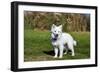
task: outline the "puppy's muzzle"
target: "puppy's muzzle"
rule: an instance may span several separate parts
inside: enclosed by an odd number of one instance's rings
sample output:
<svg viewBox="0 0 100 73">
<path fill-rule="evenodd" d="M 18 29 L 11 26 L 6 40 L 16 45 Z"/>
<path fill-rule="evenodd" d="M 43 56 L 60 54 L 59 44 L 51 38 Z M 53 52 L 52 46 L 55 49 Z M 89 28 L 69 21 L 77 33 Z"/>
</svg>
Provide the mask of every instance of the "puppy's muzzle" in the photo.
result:
<svg viewBox="0 0 100 73">
<path fill-rule="evenodd" d="M 55 34 L 55 38 L 59 37 L 58 36 L 58 34 Z"/>
</svg>

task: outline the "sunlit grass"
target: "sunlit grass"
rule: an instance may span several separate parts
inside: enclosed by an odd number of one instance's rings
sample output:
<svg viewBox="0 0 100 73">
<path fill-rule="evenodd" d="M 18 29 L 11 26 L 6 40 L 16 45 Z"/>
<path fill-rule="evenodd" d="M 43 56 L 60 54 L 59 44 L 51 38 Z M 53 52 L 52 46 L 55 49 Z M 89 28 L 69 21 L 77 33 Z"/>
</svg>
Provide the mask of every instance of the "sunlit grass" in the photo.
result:
<svg viewBox="0 0 100 73">
<path fill-rule="evenodd" d="M 53 52 L 53 48 L 51 44 L 50 36 L 50 32 L 48 31 L 42 31 L 38 30 L 40 31 L 36 30 L 35 31 L 31 30 L 25 30 L 24 33 L 24 61 L 39 61 L 54 60 L 59 60 L 59 58 L 54 59 L 53 57 L 54 53 Z M 90 58 L 90 33 L 88 32 L 71 32 L 70 34 L 72 35 L 77 42 L 77 46 L 75 48 L 75 55 L 73 58 L 70 53 L 70 51 L 66 56 L 65 54 L 61 60 L 77 59 L 85 59 Z"/>
</svg>

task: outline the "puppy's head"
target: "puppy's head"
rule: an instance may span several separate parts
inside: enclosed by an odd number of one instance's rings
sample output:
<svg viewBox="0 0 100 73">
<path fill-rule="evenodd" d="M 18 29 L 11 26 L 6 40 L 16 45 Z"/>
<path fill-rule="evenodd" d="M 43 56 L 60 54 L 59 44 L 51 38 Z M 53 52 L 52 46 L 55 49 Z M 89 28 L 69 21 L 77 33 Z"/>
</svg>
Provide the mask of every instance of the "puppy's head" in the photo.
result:
<svg viewBox="0 0 100 73">
<path fill-rule="evenodd" d="M 56 39 L 60 38 L 60 37 L 62 33 L 62 25 L 58 26 L 57 27 L 54 23 L 51 28 L 52 35 L 51 33 L 52 38 Z"/>
</svg>

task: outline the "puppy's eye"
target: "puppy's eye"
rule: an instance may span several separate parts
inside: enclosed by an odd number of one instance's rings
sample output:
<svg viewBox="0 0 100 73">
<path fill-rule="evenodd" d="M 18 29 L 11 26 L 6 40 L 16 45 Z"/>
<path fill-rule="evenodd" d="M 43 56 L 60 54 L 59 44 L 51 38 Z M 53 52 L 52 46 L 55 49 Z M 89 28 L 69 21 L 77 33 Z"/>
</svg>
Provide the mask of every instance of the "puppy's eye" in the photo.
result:
<svg viewBox="0 0 100 73">
<path fill-rule="evenodd" d="M 54 32 L 56 32 L 55 30 Z"/>
</svg>

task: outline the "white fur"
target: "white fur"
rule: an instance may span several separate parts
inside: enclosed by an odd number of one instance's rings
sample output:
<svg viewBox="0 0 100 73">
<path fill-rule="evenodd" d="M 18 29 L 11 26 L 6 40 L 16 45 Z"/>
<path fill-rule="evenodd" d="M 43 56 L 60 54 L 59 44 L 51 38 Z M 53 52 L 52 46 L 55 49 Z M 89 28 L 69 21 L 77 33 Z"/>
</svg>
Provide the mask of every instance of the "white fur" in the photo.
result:
<svg viewBox="0 0 100 73">
<path fill-rule="evenodd" d="M 69 48 L 72 52 L 72 56 L 74 56 L 75 55 L 74 50 L 74 44 L 76 47 L 76 41 L 74 40 L 73 39 L 71 35 L 67 33 L 63 33 L 62 30 L 62 25 L 58 26 L 57 26 L 53 24 L 51 30 L 52 34 L 51 32 L 51 38 L 55 38 L 56 33 L 58 36 L 56 39 L 57 40 L 52 40 L 52 44 L 54 48 L 55 55 L 54 58 L 58 57 L 58 50 L 59 52 L 59 58 L 62 58 L 63 56 L 63 52 L 65 48 L 66 50 L 66 54 L 67 52 L 67 51 Z M 68 48 L 67 48 L 63 45 L 67 44 Z"/>
</svg>

